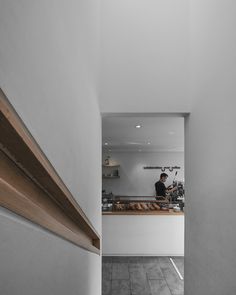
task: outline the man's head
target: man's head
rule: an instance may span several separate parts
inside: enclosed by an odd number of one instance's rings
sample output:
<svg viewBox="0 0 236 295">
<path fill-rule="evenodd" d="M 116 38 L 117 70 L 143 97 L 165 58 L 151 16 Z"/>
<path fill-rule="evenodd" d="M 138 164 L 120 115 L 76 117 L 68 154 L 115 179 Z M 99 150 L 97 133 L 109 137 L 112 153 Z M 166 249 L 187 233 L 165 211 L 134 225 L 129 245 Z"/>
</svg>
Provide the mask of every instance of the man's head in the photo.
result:
<svg viewBox="0 0 236 295">
<path fill-rule="evenodd" d="M 165 182 L 167 180 L 168 176 L 166 173 L 161 173 L 160 176 L 160 181 Z"/>
</svg>

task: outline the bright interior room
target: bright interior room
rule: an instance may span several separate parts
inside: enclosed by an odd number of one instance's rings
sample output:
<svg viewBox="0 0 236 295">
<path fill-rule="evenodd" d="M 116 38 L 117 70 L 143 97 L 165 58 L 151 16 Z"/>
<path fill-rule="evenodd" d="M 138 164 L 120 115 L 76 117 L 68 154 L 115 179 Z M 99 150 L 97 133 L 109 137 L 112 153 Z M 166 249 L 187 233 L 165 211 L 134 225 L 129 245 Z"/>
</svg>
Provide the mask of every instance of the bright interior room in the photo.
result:
<svg viewBox="0 0 236 295">
<path fill-rule="evenodd" d="M 184 294 L 184 209 L 185 199 L 184 142 L 184 118 L 180 116 L 138 116 L 134 114 L 130 116 L 104 116 L 102 120 L 102 228 L 103 235 L 102 240 L 102 295 L 125 294 L 146 294 L 150 295 L 161 294 Z"/>
</svg>

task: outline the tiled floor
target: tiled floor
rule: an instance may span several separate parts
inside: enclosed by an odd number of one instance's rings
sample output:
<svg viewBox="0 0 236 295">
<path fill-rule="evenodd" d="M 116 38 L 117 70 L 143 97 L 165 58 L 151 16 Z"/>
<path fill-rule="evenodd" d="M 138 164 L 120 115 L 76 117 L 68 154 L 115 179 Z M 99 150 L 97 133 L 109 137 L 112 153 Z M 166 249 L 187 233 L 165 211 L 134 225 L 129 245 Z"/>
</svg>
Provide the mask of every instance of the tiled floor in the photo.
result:
<svg viewBox="0 0 236 295">
<path fill-rule="evenodd" d="M 102 295 L 183 295 L 183 286 L 184 282 L 180 279 L 171 262 L 169 257 L 111 257 L 103 256 L 102 265 Z M 184 257 L 172 257 L 182 276 L 184 275 Z"/>
</svg>

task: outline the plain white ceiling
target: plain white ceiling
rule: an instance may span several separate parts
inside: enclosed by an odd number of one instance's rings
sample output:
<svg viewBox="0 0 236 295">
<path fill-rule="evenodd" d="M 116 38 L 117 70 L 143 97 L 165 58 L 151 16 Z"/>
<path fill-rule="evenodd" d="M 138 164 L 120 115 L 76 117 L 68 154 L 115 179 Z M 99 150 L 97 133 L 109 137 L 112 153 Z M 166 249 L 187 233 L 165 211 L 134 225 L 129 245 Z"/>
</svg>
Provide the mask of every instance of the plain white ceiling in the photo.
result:
<svg viewBox="0 0 236 295">
<path fill-rule="evenodd" d="M 103 139 L 102 143 L 104 152 L 109 150 L 120 152 L 126 151 L 129 152 L 184 152 L 184 118 L 178 117 L 104 117 L 102 121 L 102 131 Z M 143 126 L 139 129 L 135 128 L 136 124 L 141 124 Z M 104 144 L 108 142 L 108 146 Z"/>
</svg>

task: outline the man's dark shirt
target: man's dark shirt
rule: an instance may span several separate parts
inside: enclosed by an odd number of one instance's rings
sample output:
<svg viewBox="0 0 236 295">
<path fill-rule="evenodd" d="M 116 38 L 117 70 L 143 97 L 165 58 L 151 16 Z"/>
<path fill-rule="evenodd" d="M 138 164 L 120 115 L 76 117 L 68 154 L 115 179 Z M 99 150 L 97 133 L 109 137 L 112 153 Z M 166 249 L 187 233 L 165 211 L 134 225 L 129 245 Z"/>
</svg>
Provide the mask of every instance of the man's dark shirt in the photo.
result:
<svg viewBox="0 0 236 295">
<path fill-rule="evenodd" d="M 166 188 L 163 182 L 159 181 L 155 183 L 156 195 L 157 196 L 161 196 L 166 197 Z"/>
</svg>

